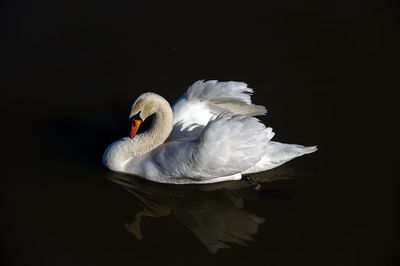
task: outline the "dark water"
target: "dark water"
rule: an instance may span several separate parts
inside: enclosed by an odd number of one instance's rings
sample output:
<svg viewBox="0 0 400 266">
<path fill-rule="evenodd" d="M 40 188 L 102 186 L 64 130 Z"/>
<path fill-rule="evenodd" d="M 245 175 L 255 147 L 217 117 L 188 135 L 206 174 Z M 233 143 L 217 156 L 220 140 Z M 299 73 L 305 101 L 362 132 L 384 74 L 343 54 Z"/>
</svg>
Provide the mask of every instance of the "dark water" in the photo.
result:
<svg viewBox="0 0 400 266">
<path fill-rule="evenodd" d="M 206 3 L 148 2 L 42 1 L 6 1 L 1 4 L 1 124 L 2 144 L 1 199 L 1 249 L 3 265 L 322 265 L 397 265 L 399 261 L 399 186 L 397 166 L 397 139 L 395 135 L 397 99 L 392 93 L 398 89 L 399 5 L 394 2 L 338 1 L 323 4 L 318 1 L 283 1 L 260 4 Z M 277 141 L 319 146 L 319 152 L 296 159 L 281 168 L 254 176 L 264 188 L 286 193 L 286 199 L 260 193 L 242 181 L 203 186 L 161 185 L 107 171 L 101 164 L 102 153 L 110 142 L 128 134 L 129 128 L 127 117 L 130 106 L 137 96 L 146 91 L 159 93 L 172 103 L 197 79 L 237 80 L 246 82 L 255 89 L 254 102 L 267 106 L 269 114 L 261 119 L 274 129 Z"/>
</svg>

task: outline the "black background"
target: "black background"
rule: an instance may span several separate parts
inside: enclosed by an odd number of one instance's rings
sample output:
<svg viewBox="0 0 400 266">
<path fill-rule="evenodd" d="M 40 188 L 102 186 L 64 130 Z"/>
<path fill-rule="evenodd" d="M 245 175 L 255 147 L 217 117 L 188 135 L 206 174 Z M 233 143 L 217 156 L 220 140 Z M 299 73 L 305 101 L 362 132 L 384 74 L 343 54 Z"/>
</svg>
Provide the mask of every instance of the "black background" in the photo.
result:
<svg viewBox="0 0 400 266">
<path fill-rule="evenodd" d="M 2 137 L 1 218 L 2 255 L 5 265 L 150 265 L 159 264 L 192 265 L 234 264 L 265 265 L 397 265 L 399 261 L 397 143 L 396 135 L 398 98 L 394 94 L 398 89 L 399 5 L 393 1 L 266 1 L 261 4 L 248 1 L 234 2 L 110 1 L 3 1 L 1 5 L 1 133 Z M 236 246 L 210 255 L 199 242 L 171 216 L 156 220 L 147 220 L 146 234 L 142 241 L 135 240 L 123 227 L 123 215 L 134 203 L 128 194 L 104 178 L 107 172 L 101 165 L 101 156 L 107 144 L 126 134 L 129 125 L 126 119 L 132 101 L 144 91 L 158 92 L 172 103 L 197 79 L 235 80 L 247 82 L 255 91 L 255 103 L 266 105 L 270 112 L 263 120 L 275 129 L 277 141 L 320 146 L 318 153 L 293 161 L 292 166 L 314 173 L 310 178 L 275 183 L 271 186 L 287 191 L 294 199 L 292 203 L 286 204 L 260 200 L 249 204 L 251 211 L 267 218 L 255 242 L 246 248 Z"/>
</svg>

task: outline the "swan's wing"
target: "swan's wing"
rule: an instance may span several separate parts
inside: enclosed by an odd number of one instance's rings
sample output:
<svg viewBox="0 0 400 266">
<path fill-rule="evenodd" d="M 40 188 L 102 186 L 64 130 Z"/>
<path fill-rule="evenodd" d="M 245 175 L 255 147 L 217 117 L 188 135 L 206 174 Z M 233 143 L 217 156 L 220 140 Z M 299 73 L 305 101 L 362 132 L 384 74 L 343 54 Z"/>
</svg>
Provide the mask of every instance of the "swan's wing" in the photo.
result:
<svg viewBox="0 0 400 266">
<path fill-rule="evenodd" d="M 174 115 L 174 128 L 168 140 L 172 140 L 187 137 L 197 137 L 201 132 L 205 125 L 214 117 L 224 112 L 228 111 L 234 114 L 240 114 L 250 116 L 264 115 L 267 111 L 264 106 L 251 104 L 251 96 L 254 89 L 248 88 L 246 83 L 230 81 L 228 82 L 219 82 L 215 80 L 204 81 L 200 80 L 191 85 L 185 94 L 180 97 L 176 103 L 172 107 Z"/>
<path fill-rule="evenodd" d="M 184 182 L 200 182 L 219 177 L 223 177 L 237 174 L 249 168 L 258 162 L 266 152 L 268 142 L 274 135 L 271 128 L 267 128 L 255 118 L 241 115 L 232 115 L 224 113 L 208 123 L 198 138 L 189 140 L 182 139 L 169 142 L 163 145 L 149 153 L 127 164 L 127 172 L 135 172 L 139 175 L 151 180 L 161 182 L 181 183 Z"/>
</svg>

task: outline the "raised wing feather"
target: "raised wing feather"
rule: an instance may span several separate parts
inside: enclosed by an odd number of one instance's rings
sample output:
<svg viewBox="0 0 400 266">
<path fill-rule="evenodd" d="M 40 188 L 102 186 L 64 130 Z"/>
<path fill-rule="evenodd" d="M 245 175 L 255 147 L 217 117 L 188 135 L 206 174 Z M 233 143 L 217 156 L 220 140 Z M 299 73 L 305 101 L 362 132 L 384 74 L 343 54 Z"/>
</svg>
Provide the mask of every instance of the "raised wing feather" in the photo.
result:
<svg viewBox="0 0 400 266">
<path fill-rule="evenodd" d="M 267 111 L 264 106 L 251 104 L 251 96 L 253 89 L 249 88 L 246 83 L 230 81 L 228 82 L 219 82 L 215 80 L 204 81 L 204 79 L 196 82 L 188 88 L 187 92 L 173 105 L 174 121 L 174 129 L 170 136 L 169 140 L 173 140 L 186 137 L 197 137 L 202 130 L 212 118 L 224 112 L 228 111 L 234 114 L 239 114 L 251 116 L 264 115 Z"/>
</svg>

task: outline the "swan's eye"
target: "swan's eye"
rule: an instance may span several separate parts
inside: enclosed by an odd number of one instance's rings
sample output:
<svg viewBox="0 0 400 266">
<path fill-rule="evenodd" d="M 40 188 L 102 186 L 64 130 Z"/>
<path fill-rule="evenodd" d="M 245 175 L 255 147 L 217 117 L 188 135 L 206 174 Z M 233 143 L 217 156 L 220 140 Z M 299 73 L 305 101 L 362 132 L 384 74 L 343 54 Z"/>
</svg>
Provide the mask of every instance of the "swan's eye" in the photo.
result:
<svg viewBox="0 0 400 266">
<path fill-rule="evenodd" d="M 132 123 L 134 120 L 138 120 L 142 121 L 141 117 L 140 116 L 141 111 L 138 112 L 138 113 L 130 117 L 129 119 Z"/>
<path fill-rule="evenodd" d="M 146 131 L 151 127 L 153 120 L 154 114 L 150 116 L 145 119 L 141 124 L 137 133 L 138 134 L 142 133 Z"/>
</svg>

